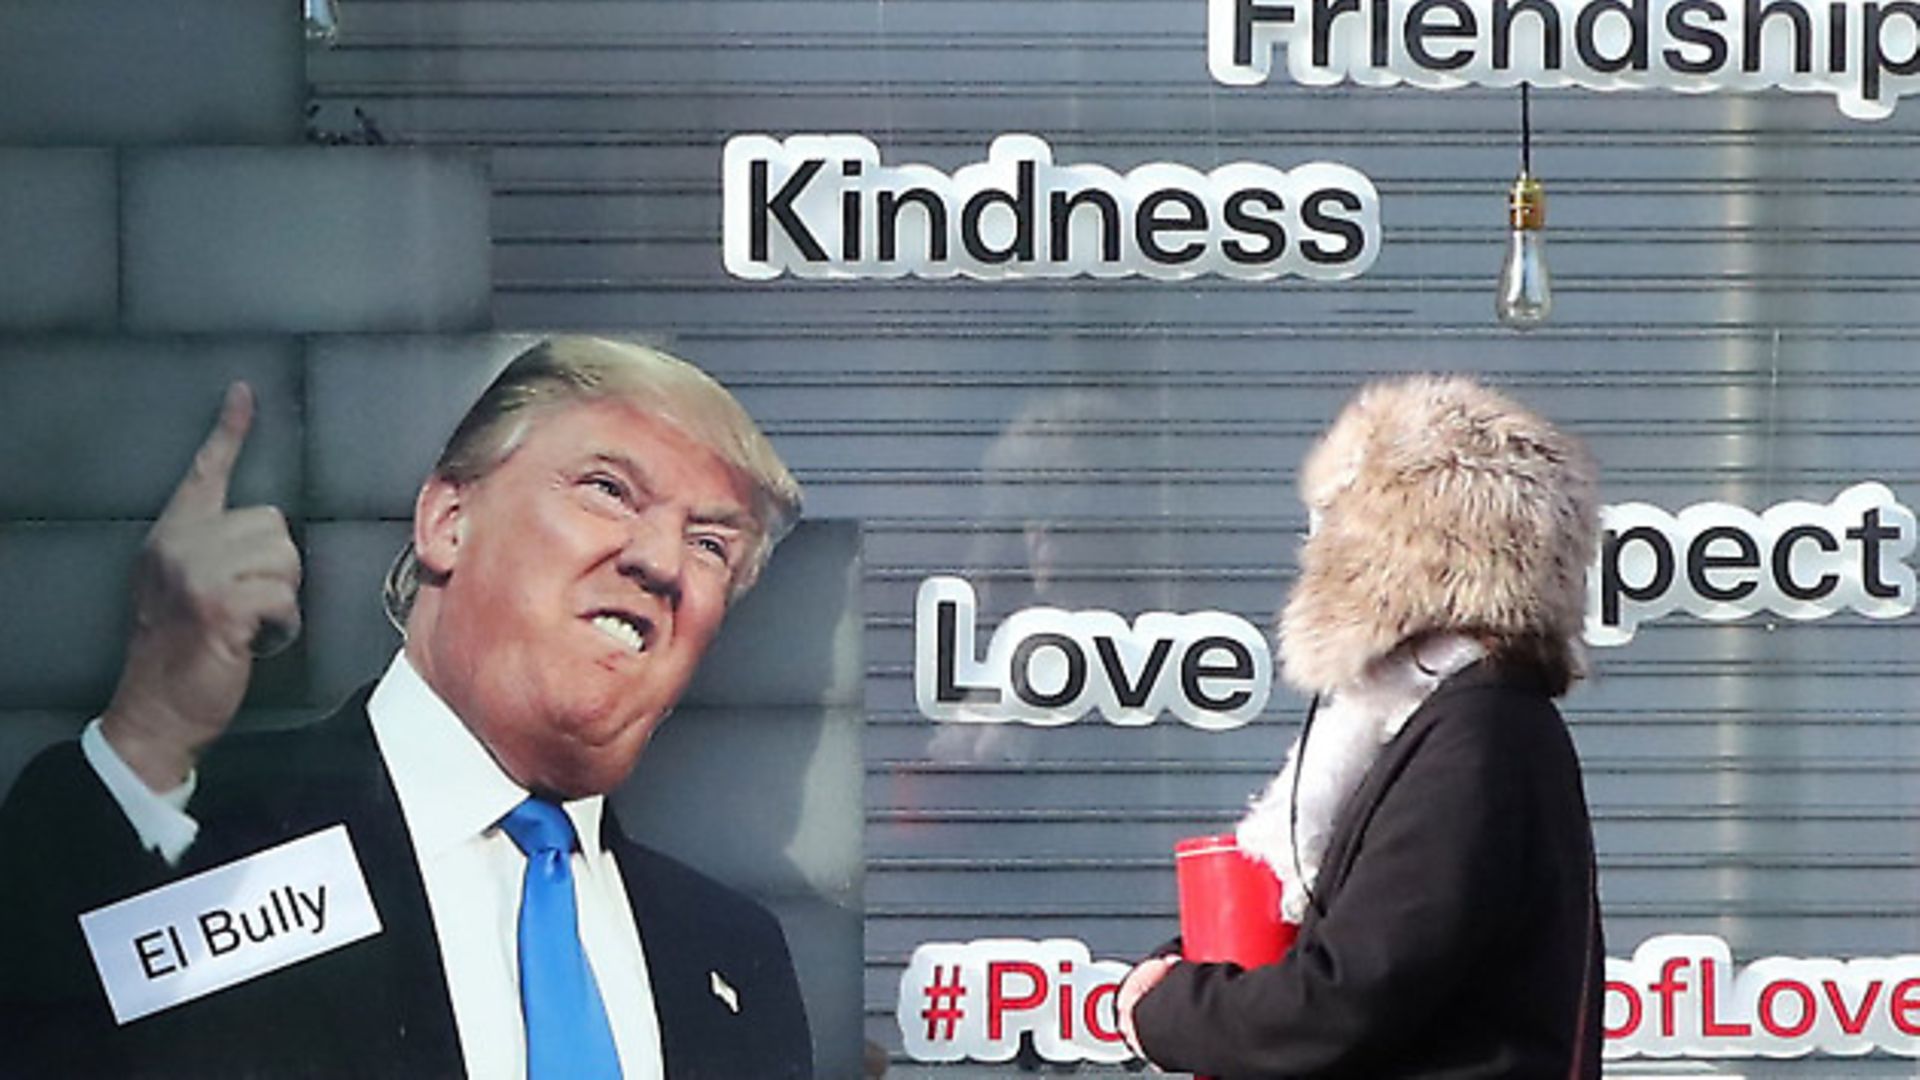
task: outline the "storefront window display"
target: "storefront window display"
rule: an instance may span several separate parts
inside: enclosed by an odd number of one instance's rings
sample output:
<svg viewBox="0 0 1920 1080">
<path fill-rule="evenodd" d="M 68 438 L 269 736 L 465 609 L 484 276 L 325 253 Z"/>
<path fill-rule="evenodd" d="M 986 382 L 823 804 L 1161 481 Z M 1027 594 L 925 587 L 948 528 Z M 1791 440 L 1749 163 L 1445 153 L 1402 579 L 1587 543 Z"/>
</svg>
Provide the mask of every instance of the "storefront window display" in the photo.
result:
<svg viewBox="0 0 1920 1080">
<path fill-rule="evenodd" d="M 653 2 L 336 0 L 311 41 L 291 5 L 192 1 L 160 13 L 119 4 L 32 0 L 0 12 L 0 394 L 1 784 L 105 707 L 121 662 L 129 562 L 237 378 L 258 400 L 231 501 L 280 506 L 305 565 L 298 641 L 255 667 L 240 726 L 298 727 L 380 672 L 397 646 L 380 612 L 380 578 L 407 535 L 419 481 L 462 412 L 509 356 L 556 332 L 642 340 L 700 365 L 739 399 L 806 490 L 804 514 L 612 807 L 628 832 L 755 897 L 782 921 L 809 1014 L 817 1075 L 935 1077 L 1134 1069 L 1109 1012 L 1118 975 L 1177 929 L 1173 845 L 1230 827 L 1277 768 L 1307 708 L 1271 665 L 1269 635 L 1310 523 L 1294 488 L 1305 451 L 1363 382 L 1404 372 L 1472 373 L 1580 436 L 1600 463 L 1604 535 L 1588 580 L 1591 677 L 1564 700 L 1593 813 L 1606 944 L 1608 1071 L 1766 1077 L 1909 1076 L 1920 1038 L 1920 778 L 1913 575 L 1920 221 L 1919 19 L 1911 5 L 1850 0 L 1282 4 L 1279 0 Z M 1525 331 L 1494 315 L 1523 140 L 1546 214 L 1526 219 L 1550 272 L 1551 309 Z"/>
</svg>

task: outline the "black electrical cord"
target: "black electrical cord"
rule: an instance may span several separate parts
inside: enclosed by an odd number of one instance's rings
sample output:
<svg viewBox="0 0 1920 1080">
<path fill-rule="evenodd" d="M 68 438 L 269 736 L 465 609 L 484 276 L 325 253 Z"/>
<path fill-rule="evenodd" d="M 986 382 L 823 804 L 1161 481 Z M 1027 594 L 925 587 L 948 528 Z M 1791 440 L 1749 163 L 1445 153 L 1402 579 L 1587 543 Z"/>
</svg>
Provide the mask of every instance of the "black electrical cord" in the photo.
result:
<svg viewBox="0 0 1920 1080">
<path fill-rule="evenodd" d="M 1531 136 L 1530 113 L 1530 83 L 1521 82 L 1521 170 L 1523 175 L 1531 176 Z"/>
<path fill-rule="evenodd" d="M 1298 836 L 1298 818 L 1300 779 L 1304 770 L 1307 741 L 1321 702 L 1321 695 L 1316 693 L 1311 698 L 1303 724 L 1294 758 L 1295 772 L 1291 786 L 1289 818 L 1290 844 L 1296 877 L 1305 893 L 1309 904 L 1318 915 L 1324 917 L 1325 913 L 1304 874 L 1301 863 Z"/>
</svg>

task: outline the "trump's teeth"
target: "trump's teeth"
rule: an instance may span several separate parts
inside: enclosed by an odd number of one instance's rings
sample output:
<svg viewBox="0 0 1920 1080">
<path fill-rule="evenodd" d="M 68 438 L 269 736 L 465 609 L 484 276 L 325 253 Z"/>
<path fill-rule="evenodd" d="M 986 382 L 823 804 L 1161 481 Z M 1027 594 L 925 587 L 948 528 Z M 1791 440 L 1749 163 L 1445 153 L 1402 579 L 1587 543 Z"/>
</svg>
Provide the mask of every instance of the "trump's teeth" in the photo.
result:
<svg viewBox="0 0 1920 1080">
<path fill-rule="evenodd" d="M 601 614 L 593 617 L 592 622 L 595 627 L 608 636 L 626 645 L 636 652 L 643 651 L 645 643 L 639 630 L 622 618 L 609 614 Z"/>
</svg>

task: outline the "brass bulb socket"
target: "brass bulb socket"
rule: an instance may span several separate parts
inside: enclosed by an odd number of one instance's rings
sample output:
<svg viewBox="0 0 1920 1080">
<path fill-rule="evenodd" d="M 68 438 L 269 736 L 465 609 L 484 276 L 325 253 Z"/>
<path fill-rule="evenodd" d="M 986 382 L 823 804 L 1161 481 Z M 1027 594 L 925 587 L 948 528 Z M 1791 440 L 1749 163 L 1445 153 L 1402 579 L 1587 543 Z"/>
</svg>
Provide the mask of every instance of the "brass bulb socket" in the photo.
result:
<svg viewBox="0 0 1920 1080">
<path fill-rule="evenodd" d="M 1546 222 L 1546 199 L 1544 188 L 1538 180 L 1531 175 L 1523 173 L 1515 181 L 1509 193 L 1509 227 L 1516 230 L 1542 230 Z"/>
</svg>

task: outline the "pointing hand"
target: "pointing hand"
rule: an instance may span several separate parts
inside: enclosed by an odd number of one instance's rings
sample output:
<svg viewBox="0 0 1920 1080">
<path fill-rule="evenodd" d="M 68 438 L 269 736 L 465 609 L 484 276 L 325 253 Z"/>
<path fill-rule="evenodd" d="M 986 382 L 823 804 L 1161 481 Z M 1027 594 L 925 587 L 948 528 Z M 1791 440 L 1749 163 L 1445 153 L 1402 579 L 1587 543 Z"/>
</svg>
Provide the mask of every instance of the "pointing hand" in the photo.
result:
<svg viewBox="0 0 1920 1080">
<path fill-rule="evenodd" d="M 163 792 L 183 783 L 206 748 L 226 730 L 244 697 L 257 649 L 277 650 L 298 635 L 301 560 L 281 511 L 271 506 L 228 508 L 228 485 L 254 414 L 254 398 L 247 384 L 236 382 L 227 389 L 219 418 L 145 539 L 133 572 L 133 624 L 118 685 L 102 718 L 102 732 L 115 750 L 152 789 Z"/>
</svg>

